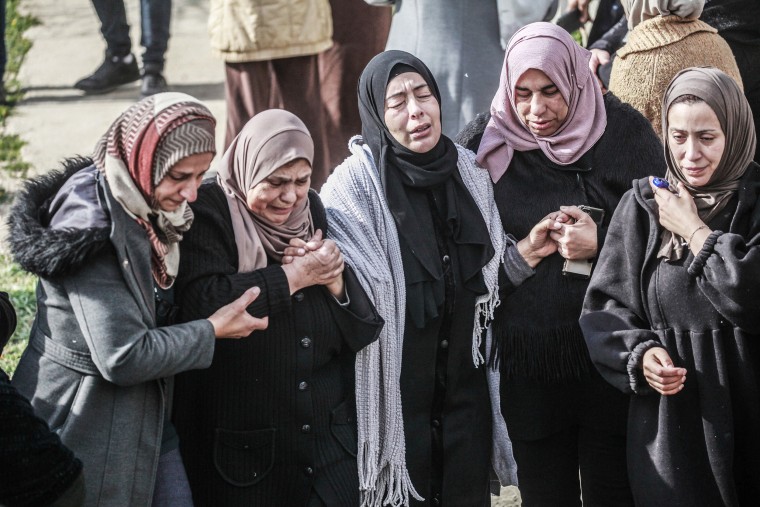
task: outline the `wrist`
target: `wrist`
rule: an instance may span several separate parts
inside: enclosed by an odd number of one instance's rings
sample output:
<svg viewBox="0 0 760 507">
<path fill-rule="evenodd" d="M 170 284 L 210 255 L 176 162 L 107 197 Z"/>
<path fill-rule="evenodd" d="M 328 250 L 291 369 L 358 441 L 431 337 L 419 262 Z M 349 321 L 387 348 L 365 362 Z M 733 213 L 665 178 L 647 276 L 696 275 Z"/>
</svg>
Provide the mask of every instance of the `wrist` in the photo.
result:
<svg viewBox="0 0 760 507">
<path fill-rule="evenodd" d="M 687 244 L 691 244 L 692 241 L 697 233 L 702 230 L 707 228 L 707 225 L 703 223 L 696 225 L 689 230 L 691 231 L 686 238 Z"/>
<path fill-rule="evenodd" d="M 301 278 L 296 268 L 293 263 L 289 263 L 281 266 L 288 282 L 289 292 L 291 295 L 304 287 L 300 282 Z"/>
<path fill-rule="evenodd" d="M 542 259 L 531 247 L 530 242 L 528 238 L 525 238 L 517 243 L 517 247 L 518 251 L 522 257 L 529 266 L 534 269 L 539 264 Z"/>
</svg>

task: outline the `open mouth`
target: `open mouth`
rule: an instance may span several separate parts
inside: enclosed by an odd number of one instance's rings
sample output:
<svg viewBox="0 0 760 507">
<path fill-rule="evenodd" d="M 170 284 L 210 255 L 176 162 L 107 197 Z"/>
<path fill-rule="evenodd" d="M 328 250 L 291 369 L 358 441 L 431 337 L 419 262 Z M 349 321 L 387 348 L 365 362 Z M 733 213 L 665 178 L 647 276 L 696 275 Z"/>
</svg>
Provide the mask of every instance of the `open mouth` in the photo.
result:
<svg viewBox="0 0 760 507">
<path fill-rule="evenodd" d="M 427 135 L 431 128 L 431 124 L 424 124 L 417 127 L 410 132 L 411 139 L 417 139 L 423 137 Z"/>
</svg>

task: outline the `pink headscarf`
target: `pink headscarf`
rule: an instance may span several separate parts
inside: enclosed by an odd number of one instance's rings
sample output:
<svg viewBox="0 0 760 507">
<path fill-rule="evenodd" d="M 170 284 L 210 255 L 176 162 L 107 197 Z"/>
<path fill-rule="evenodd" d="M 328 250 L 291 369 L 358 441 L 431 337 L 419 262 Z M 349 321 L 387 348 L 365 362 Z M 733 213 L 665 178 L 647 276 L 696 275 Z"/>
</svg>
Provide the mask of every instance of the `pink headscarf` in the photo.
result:
<svg viewBox="0 0 760 507">
<path fill-rule="evenodd" d="M 491 106 L 491 119 L 485 129 L 477 155 L 478 162 L 489 171 L 493 181 L 497 182 L 506 171 L 515 151 L 527 151 L 540 148 L 549 159 L 560 165 L 568 165 L 576 161 L 596 143 L 606 129 L 606 114 L 600 86 L 588 68 L 591 52 L 579 46 L 565 30 L 551 23 L 537 22 L 528 25 L 517 31 L 511 39 L 507 48 L 499 86 Z M 553 82 L 568 105 L 568 114 L 564 122 L 556 132 L 546 137 L 534 135 L 518 116 L 514 104 L 514 87 L 519 78 L 529 69 L 536 69 L 545 73 Z"/>
</svg>

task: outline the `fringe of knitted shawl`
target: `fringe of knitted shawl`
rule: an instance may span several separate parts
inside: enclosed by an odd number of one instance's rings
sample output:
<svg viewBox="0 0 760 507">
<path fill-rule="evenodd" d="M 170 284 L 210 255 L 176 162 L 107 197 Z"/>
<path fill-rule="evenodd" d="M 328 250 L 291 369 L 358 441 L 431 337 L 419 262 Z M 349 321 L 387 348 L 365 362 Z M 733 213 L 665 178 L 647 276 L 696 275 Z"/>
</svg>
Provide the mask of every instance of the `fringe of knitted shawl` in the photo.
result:
<svg viewBox="0 0 760 507">
<path fill-rule="evenodd" d="M 327 210 L 330 235 L 340 247 L 346 261 L 355 271 L 363 287 L 386 322 L 379 339 L 358 353 L 355 365 L 358 438 L 358 462 L 362 507 L 400 506 L 409 505 L 409 497 L 423 500 L 412 484 L 406 465 L 404 432 L 400 388 L 401 362 L 404 332 L 405 298 L 405 283 L 397 230 L 385 199 L 379 176 L 369 152 L 362 147 L 360 136 L 350 139 L 349 147 L 354 155 L 339 166 L 324 185 L 320 194 Z M 475 166 L 473 154 L 458 146 L 462 178 L 482 212 L 492 236 L 496 255 L 482 270 L 489 292 L 478 300 L 473 331 L 473 362 L 477 366 L 485 362 L 480 350 L 482 332 L 491 320 L 498 303 L 498 272 L 506 241 L 493 198 L 492 188 L 487 173 Z"/>
</svg>

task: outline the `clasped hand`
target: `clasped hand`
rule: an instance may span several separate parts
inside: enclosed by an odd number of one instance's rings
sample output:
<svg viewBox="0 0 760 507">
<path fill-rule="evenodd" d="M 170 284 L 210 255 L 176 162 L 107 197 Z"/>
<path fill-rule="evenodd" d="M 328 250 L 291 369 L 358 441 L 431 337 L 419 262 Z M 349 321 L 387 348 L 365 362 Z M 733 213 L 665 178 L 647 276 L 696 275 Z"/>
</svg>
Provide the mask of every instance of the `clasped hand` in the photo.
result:
<svg viewBox="0 0 760 507">
<path fill-rule="evenodd" d="M 575 260 L 589 259 L 595 256 L 597 252 L 597 226 L 591 217 L 576 206 L 562 206 L 559 210 L 549 214 L 533 227 L 527 237 L 517 243 L 518 250 L 529 265 L 534 268 L 544 258 L 556 252 L 566 259 Z"/>
<path fill-rule="evenodd" d="M 283 253 L 282 264 L 289 282 L 292 293 L 302 288 L 314 285 L 324 285 L 337 299 L 344 299 L 344 290 L 342 273 L 344 268 L 344 260 L 341 252 L 335 242 L 329 239 L 323 239 L 321 230 L 317 230 L 314 235 L 308 242 L 300 239 L 293 239 Z"/>
</svg>

